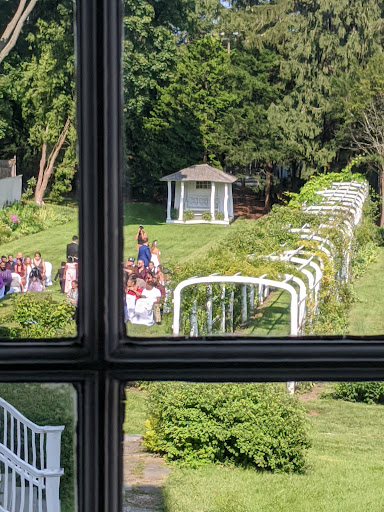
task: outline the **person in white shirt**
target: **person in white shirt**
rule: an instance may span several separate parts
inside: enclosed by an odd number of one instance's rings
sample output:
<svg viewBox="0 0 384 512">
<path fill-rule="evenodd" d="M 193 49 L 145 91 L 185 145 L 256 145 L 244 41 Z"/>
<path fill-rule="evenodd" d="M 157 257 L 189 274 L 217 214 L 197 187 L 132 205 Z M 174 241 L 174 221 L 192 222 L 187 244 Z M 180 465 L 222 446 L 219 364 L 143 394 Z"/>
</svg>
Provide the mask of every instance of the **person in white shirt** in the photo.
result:
<svg viewBox="0 0 384 512">
<path fill-rule="evenodd" d="M 155 322 L 160 325 L 161 321 L 160 304 L 161 294 L 160 290 L 156 287 L 153 281 L 148 281 L 145 288 L 142 292 L 142 296 L 148 299 L 148 301 L 152 303 L 152 308 Z"/>
</svg>

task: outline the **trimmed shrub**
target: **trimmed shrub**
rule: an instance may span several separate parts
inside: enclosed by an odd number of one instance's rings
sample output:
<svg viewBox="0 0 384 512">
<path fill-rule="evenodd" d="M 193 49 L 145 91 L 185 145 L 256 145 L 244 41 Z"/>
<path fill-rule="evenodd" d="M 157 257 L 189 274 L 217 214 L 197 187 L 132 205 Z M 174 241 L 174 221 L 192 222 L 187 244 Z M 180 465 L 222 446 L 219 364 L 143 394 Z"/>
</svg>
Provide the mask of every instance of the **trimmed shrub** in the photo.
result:
<svg viewBox="0 0 384 512">
<path fill-rule="evenodd" d="M 178 218 L 178 210 L 175 208 L 171 208 L 171 219 L 173 220 L 177 220 Z"/>
<path fill-rule="evenodd" d="M 34 293 L 18 294 L 15 302 L 13 319 L 22 327 L 23 331 L 18 333 L 18 337 L 47 338 L 58 336 L 58 331 L 72 327 L 76 333 L 74 320 L 73 319 L 75 312 L 75 307 L 64 301 L 57 303 L 53 301 L 51 293 L 47 292 L 43 293 Z"/>
<path fill-rule="evenodd" d="M 270 384 L 217 384 L 173 383 L 161 382 L 149 385 L 149 418 L 146 423 L 145 445 L 151 450 L 165 455 L 168 460 L 178 461 L 194 467 L 207 463 L 233 463 L 244 467 L 251 466 L 259 469 L 290 472 L 303 470 L 305 463 L 305 451 L 309 447 L 308 426 L 305 412 L 295 397 L 290 396 L 282 385 Z"/>
<path fill-rule="evenodd" d="M 184 222 L 189 220 L 193 220 L 194 218 L 194 212 L 191 210 L 184 210 L 183 215 L 183 220 Z"/>
<path fill-rule="evenodd" d="M 54 426 L 65 425 L 61 438 L 61 466 L 64 470 L 64 474 L 60 479 L 61 512 L 73 512 L 75 508 L 74 492 L 75 486 L 75 401 L 73 386 L 68 384 L 13 383 L 0 383 L 0 396 L 12 405 L 30 420 L 41 426 L 50 425 Z"/>
<path fill-rule="evenodd" d="M 209 221 L 211 221 L 211 212 L 210 212 L 207 211 L 202 213 L 202 220 Z"/>
<path fill-rule="evenodd" d="M 358 402 L 364 402 L 368 404 L 379 403 L 384 404 L 384 382 L 342 382 L 337 384 L 332 397 L 342 399 L 349 401 Z"/>
<path fill-rule="evenodd" d="M 224 213 L 222 212 L 218 212 L 215 214 L 215 218 L 218 220 L 224 220 Z"/>
</svg>

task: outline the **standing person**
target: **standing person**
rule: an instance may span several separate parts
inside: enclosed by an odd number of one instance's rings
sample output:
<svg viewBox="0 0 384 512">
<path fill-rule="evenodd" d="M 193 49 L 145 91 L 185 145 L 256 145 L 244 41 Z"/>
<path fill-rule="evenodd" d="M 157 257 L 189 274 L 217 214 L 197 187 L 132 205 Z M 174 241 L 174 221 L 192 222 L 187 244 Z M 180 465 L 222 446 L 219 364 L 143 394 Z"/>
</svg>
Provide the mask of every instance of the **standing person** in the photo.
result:
<svg viewBox="0 0 384 512">
<path fill-rule="evenodd" d="M 2 278 L 4 286 L 4 289 L 3 296 L 7 294 L 9 292 L 12 280 L 12 274 L 10 270 L 6 268 L 6 264 L 3 260 L 0 265 L 0 275 Z"/>
<path fill-rule="evenodd" d="M 136 250 L 139 251 L 139 248 L 143 245 L 144 241 L 145 238 L 149 238 L 148 237 L 147 233 L 145 233 L 144 228 L 141 224 L 138 229 L 136 236 L 135 234 L 135 239 L 137 242 Z"/>
<path fill-rule="evenodd" d="M 78 260 L 78 254 L 79 250 L 78 243 L 78 237 L 73 235 L 72 239 L 72 243 L 68 244 L 66 248 L 66 256 L 68 261 L 68 258 L 71 258 L 71 262 L 77 262 Z"/>
<path fill-rule="evenodd" d="M 61 291 L 60 293 L 64 294 L 65 292 L 65 280 L 64 276 L 66 263 L 62 261 L 61 265 L 62 266 L 58 269 L 54 279 L 55 283 L 58 277 L 59 279 L 60 287 Z"/>
<path fill-rule="evenodd" d="M 157 269 L 160 264 L 160 254 L 161 254 L 157 246 L 157 240 L 154 240 L 152 243 L 150 251 L 151 255 L 151 261 L 153 262 L 156 269 L 157 271 Z"/>
<path fill-rule="evenodd" d="M 143 241 L 143 245 L 139 248 L 137 260 L 142 259 L 144 262 L 144 267 L 148 267 L 149 262 L 151 259 L 151 253 L 148 244 L 148 239 L 144 237 Z"/>
<path fill-rule="evenodd" d="M 41 276 L 41 280 L 43 285 L 43 288 L 45 288 L 45 273 L 46 275 L 45 263 L 43 259 L 41 258 L 41 254 L 40 252 L 36 252 L 33 259 L 32 260 L 32 268 L 36 268 L 38 269 Z"/>
<path fill-rule="evenodd" d="M 77 280 L 78 275 L 77 277 L 78 263 L 76 262 L 72 262 L 72 261 L 71 257 L 69 257 L 65 266 L 64 273 L 65 284 L 65 288 L 64 290 L 67 295 L 72 288 L 72 281 Z"/>
</svg>

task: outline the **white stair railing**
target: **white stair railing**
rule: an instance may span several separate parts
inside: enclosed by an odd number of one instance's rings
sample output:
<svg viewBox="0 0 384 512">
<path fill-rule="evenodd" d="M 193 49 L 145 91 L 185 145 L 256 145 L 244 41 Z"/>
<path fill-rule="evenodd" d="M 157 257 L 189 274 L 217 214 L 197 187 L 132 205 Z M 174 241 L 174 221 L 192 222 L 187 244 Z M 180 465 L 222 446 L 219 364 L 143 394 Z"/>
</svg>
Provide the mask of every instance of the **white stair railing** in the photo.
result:
<svg viewBox="0 0 384 512">
<path fill-rule="evenodd" d="M 64 426 L 39 426 L 29 420 L 10 404 L 0 398 L 0 473 L 1 477 L 0 488 L 0 512 L 60 512 L 59 488 L 61 476 L 64 472 L 60 467 L 60 454 L 61 436 Z"/>
</svg>

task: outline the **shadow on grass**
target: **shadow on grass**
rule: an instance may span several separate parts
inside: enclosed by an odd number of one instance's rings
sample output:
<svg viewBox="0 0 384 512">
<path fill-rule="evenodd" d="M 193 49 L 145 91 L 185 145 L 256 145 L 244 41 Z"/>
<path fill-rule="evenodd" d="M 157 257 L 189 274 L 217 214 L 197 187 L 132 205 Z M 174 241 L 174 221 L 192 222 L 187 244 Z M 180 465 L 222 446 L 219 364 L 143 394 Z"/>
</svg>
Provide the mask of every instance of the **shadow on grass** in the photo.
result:
<svg viewBox="0 0 384 512">
<path fill-rule="evenodd" d="M 251 335 L 258 336 L 262 335 L 267 336 L 288 336 L 290 333 L 290 305 L 289 294 L 282 292 L 273 292 L 264 305 L 256 310 L 255 315 L 251 317 L 245 326 L 246 334 Z"/>
<path fill-rule="evenodd" d="M 141 202 L 139 203 L 124 203 L 124 215 L 123 220 L 124 226 L 135 225 L 143 225 L 144 227 L 147 225 L 158 225 L 165 224 L 166 216 L 166 210 L 163 205 L 158 204 L 146 203 Z"/>
</svg>

